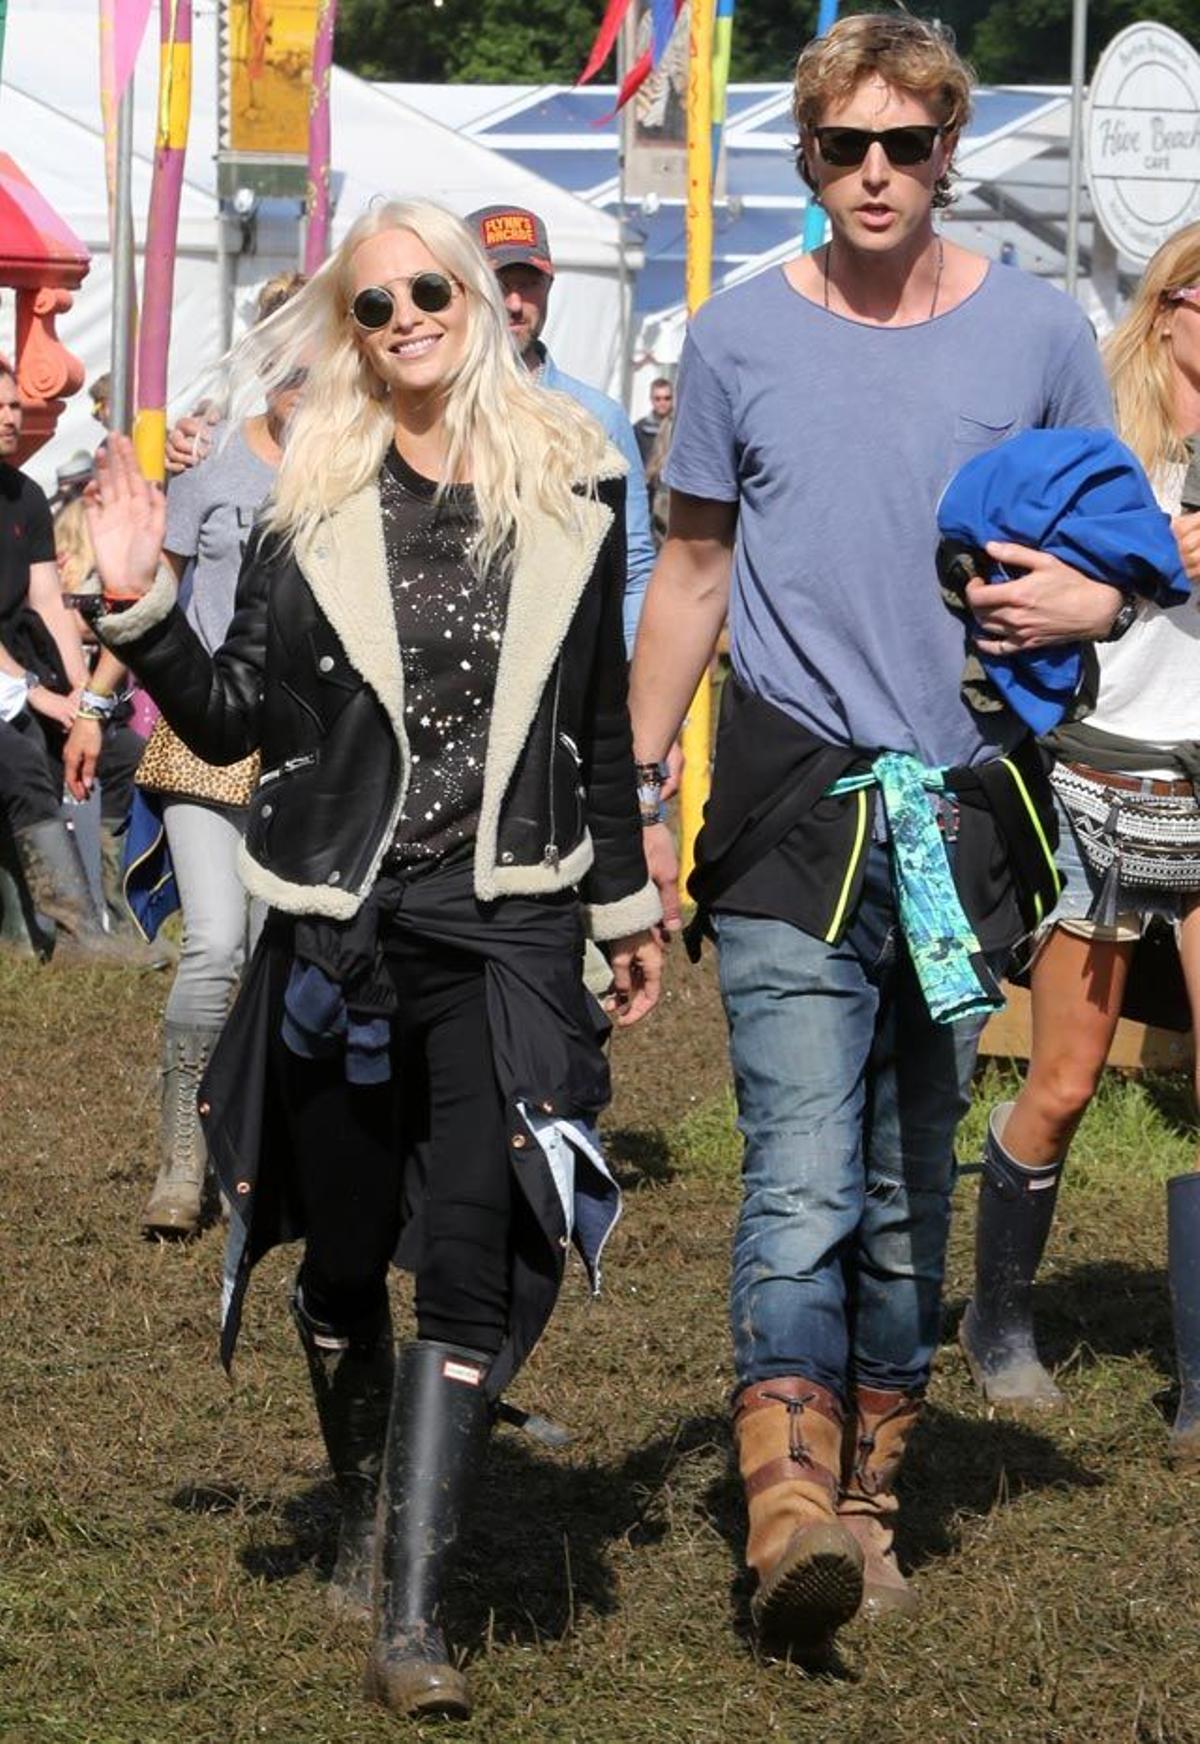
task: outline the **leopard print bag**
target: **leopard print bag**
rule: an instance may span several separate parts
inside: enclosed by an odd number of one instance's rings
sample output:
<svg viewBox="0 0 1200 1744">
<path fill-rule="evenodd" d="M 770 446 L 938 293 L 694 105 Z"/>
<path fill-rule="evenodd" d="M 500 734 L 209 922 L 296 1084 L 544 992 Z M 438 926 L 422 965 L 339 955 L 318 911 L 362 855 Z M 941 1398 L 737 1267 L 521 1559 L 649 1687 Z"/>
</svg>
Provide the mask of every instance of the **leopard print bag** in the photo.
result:
<svg viewBox="0 0 1200 1744">
<path fill-rule="evenodd" d="M 234 809 L 246 809 L 256 788 L 260 770 L 260 757 L 258 751 L 233 764 L 222 766 L 208 764 L 194 755 L 161 715 L 152 729 L 135 774 L 135 785 L 149 792 Z"/>
</svg>

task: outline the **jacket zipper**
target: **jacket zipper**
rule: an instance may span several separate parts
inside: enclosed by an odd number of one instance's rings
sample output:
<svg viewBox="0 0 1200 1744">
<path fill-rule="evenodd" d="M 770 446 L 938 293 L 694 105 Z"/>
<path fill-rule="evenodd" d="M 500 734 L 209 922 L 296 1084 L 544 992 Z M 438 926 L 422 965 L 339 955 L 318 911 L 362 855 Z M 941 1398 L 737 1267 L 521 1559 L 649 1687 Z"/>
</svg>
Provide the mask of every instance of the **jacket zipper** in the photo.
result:
<svg viewBox="0 0 1200 1744">
<path fill-rule="evenodd" d="M 557 839 L 554 788 L 554 754 L 559 738 L 558 726 L 562 672 L 561 653 L 556 665 L 555 687 L 552 708 L 550 740 L 550 755 L 548 761 L 548 788 L 549 840 L 544 849 L 543 862 L 552 868 L 557 869 L 560 857 Z"/>
<path fill-rule="evenodd" d="M 302 768 L 313 766 L 319 761 L 319 752 L 313 752 L 289 758 L 276 768 L 265 772 L 260 776 L 258 784 L 259 788 L 263 787 L 281 776 L 292 773 Z"/>
</svg>

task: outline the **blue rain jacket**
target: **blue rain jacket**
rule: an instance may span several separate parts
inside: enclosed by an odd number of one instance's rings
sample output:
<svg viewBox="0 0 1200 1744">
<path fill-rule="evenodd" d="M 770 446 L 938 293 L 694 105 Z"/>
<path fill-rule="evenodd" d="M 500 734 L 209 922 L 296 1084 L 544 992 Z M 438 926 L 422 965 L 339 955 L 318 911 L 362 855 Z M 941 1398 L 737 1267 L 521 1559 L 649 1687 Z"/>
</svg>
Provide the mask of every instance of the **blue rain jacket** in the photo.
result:
<svg viewBox="0 0 1200 1744">
<path fill-rule="evenodd" d="M 1191 593 L 1168 517 L 1158 505 L 1149 479 L 1136 456 L 1110 430 L 1059 428 L 1028 430 L 969 460 L 951 479 L 938 506 L 938 528 L 944 537 L 979 548 L 992 541 L 1018 543 L 1052 555 L 1087 575 L 1168 607 L 1185 602 Z M 1079 644 L 1072 643 L 1009 656 L 978 655 L 998 693 L 1035 734 L 1047 733 L 1061 721 L 1082 680 L 1083 664 Z M 1017 578 L 1001 564 L 986 560 L 985 578 L 996 583 Z"/>
</svg>

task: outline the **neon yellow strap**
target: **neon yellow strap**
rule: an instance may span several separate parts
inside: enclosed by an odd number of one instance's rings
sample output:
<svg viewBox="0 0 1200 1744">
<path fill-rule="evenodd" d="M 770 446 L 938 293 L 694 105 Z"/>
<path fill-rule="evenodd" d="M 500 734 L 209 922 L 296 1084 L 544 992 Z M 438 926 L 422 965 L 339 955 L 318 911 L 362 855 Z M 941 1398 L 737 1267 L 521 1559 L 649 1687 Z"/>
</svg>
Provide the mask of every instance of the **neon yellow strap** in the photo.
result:
<svg viewBox="0 0 1200 1744">
<path fill-rule="evenodd" d="M 825 936 L 825 942 L 832 943 L 836 938 L 846 910 L 866 835 L 868 810 L 865 789 L 858 789 L 855 794 L 857 813 L 855 842 L 831 925 Z"/>
</svg>

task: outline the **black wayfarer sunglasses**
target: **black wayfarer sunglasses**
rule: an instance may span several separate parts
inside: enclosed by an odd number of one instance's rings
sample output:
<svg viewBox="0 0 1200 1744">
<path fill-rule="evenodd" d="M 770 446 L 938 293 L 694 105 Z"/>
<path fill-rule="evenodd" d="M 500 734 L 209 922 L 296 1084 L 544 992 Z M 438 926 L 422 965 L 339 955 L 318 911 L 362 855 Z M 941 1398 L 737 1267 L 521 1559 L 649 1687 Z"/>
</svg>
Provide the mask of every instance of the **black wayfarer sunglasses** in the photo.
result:
<svg viewBox="0 0 1200 1744">
<path fill-rule="evenodd" d="M 429 270 L 405 279 L 398 279 L 392 282 L 406 284 L 411 302 L 422 313 L 435 314 L 445 310 L 452 301 L 456 282 L 443 273 Z M 365 331 L 379 331 L 390 323 L 395 313 L 396 301 L 391 291 L 384 286 L 367 286 L 355 296 L 350 311 L 354 322 Z"/>
<path fill-rule="evenodd" d="M 872 144 L 880 143 L 892 166 L 909 167 L 929 161 L 936 141 L 946 131 L 942 126 L 913 124 L 876 131 L 842 126 L 818 126 L 811 129 L 825 162 L 834 167 L 855 167 L 863 162 Z"/>
</svg>

